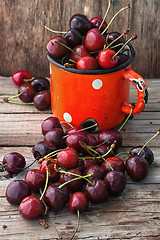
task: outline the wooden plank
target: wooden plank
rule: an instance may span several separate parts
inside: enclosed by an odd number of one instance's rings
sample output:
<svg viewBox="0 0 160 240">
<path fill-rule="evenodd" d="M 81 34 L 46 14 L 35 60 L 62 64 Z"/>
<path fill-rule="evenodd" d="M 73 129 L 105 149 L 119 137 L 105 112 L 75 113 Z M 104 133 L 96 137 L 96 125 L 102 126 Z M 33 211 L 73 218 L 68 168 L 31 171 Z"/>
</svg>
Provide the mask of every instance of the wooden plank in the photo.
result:
<svg viewBox="0 0 160 240">
<path fill-rule="evenodd" d="M 1 20 L 1 48 L 0 53 L 2 61 L 0 65 L 0 75 L 10 76 L 19 69 L 24 69 L 29 71 L 36 76 L 38 75 L 49 76 L 49 64 L 46 55 L 46 43 L 55 35 L 45 29 L 45 25 L 55 30 L 62 30 L 64 31 L 69 29 L 69 21 L 72 15 L 78 13 L 84 14 L 89 18 L 96 16 L 103 17 L 108 5 L 108 1 L 104 0 L 99 1 L 89 0 L 83 0 L 79 1 L 71 0 L 53 0 L 55 1 L 46 0 L 45 2 L 40 0 L 36 1 L 34 0 L 30 1 L 26 7 L 25 3 L 19 0 L 12 0 L 12 2 L 8 1 L 2 1 L 0 10 Z M 133 66 L 135 70 L 139 72 L 142 76 L 150 78 L 153 77 L 159 77 L 160 72 L 159 67 L 160 56 L 159 49 L 159 14 L 160 4 L 159 0 L 147 0 L 143 1 L 139 0 L 135 1 L 131 0 L 130 1 L 122 0 L 120 1 L 112 1 L 112 6 L 110 11 L 106 20 L 108 22 L 118 10 L 125 6 L 130 2 L 131 7 L 130 10 L 120 13 L 109 29 L 109 31 L 116 31 L 123 32 L 129 25 L 131 29 L 129 36 L 137 34 L 139 35 L 138 39 L 133 43 L 136 53 L 136 57 Z M 25 8 L 25 17 L 23 12 Z"/>
</svg>

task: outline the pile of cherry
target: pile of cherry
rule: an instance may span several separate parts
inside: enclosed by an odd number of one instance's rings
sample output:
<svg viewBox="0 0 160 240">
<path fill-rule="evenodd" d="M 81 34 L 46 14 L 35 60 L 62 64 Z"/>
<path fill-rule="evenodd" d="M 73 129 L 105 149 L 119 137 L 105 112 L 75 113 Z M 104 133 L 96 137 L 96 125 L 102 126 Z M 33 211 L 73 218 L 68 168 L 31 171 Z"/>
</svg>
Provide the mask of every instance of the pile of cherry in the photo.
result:
<svg viewBox="0 0 160 240">
<path fill-rule="evenodd" d="M 14 204 L 19 205 L 19 214 L 25 219 L 35 219 L 43 217 L 47 210 L 57 211 L 63 208 L 68 204 L 68 207 L 71 212 L 82 212 L 87 211 L 89 204 L 94 204 L 101 203 L 107 200 L 108 196 L 113 196 L 121 194 L 124 190 L 126 185 L 126 173 L 135 181 L 139 181 L 147 177 L 149 170 L 149 165 L 153 162 L 154 158 L 153 152 L 146 146 L 148 142 L 158 135 L 160 131 L 157 132 L 145 145 L 132 148 L 127 154 L 126 162 L 118 157 L 122 152 L 117 153 L 118 149 L 122 146 L 122 136 L 119 130 L 105 130 L 98 133 L 97 138 L 92 134 L 87 132 L 87 130 L 80 126 L 71 127 L 65 130 L 57 117 L 49 117 L 41 123 L 42 133 L 44 136 L 44 140 L 36 144 L 32 149 L 33 155 L 35 159 L 33 163 L 37 161 L 40 165 L 39 169 L 30 169 L 26 172 L 24 180 L 15 180 L 10 183 L 6 190 L 6 198 L 10 204 Z M 4 156 L 3 161 L 3 165 L 8 173 L 13 174 L 17 173 L 25 169 L 26 162 L 24 157 L 20 153 L 12 152 Z"/>
<path fill-rule="evenodd" d="M 33 104 L 37 109 L 41 111 L 46 110 L 51 107 L 51 101 L 50 84 L 49 80 L 47 78 L 39 76 L 40 77 L 32 77 L 31 73 L 25 70 L 17 70 L 12 76 L 13 83 L 18 86 L 18 94 L 15 95 L 7 98 L 3 98 L 4 101 L 9 103 L 18 104 Z M 21 102 L 11 101 L 16 98 L 20 98 Z"/>
<path fill-rule="evenodd" d="M 137 38 L 137 35 L 133 36 L 126 41 L 126 35 L 130 29 L 125 30 L 122 34 L 118 32 L 108 32 L 109 27 L 117 15 L 124 10 L 128 9 L 129 5 L 125 6 L 116 13 L 108 24 L 106 23 L 105 19 L 110 7 L 110 0 L 108 6 L 109 6 L 103 19 L 99 17 L 94 17 L 89 20 L 85 15 L 80 14 L 76 14 L 72 16 L 69 23 L 70 29 L 62 36 L 56 36 L 49 40 L 47 44 L 47 50 L 50 56 L 56 59 L 61 60 L 61 63 L 66 67 L 75 68 L 83 70 L 92 70 L 105 69 L 112 68 L 118 65 L 125 63 L 129 58 L 128 50 L 125 47 L 129 42 Z M 49 30 L 55 33 L 58 32 L 45 27 Z"/>
</svg>

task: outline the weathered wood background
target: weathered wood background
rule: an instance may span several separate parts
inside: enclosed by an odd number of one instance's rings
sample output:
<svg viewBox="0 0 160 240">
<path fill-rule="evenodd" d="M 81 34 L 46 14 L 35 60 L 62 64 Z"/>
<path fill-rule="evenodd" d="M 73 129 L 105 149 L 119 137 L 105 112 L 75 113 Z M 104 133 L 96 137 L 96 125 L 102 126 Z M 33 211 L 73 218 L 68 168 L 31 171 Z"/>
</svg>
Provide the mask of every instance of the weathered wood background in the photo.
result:
<svg viewBox="0 0 160 240">
<path fill-rule="evenodd" d="M 41 75 L 45 76 L 49 76 L 49 65 L 46 56 L 46 44 L 50 38 L 51 38 L 55 35 L 44 28 L 45 25 L 56 30 L 69 30 L 69 20 L 72 15 L 76 13 L 81 13 L 86 15 L 90 19 L 91 17 L 98 16 L 103 17 L 108 4 L 108 0 L 36 0 L 25 1 L 19 0 L 0 0 L 1 5 L 0 10 L 0 75 L 9 76 L 19 69 L 24 69 L 30 71 L 33 76 Z M 160 46 L 160 0 L 113 0 L 111 8 L 107 18 L 107 23 L 120 8 L 130 3 L 131 8 L 130 9 L 119 14 L 117 18 L 110 27 L 110 31 L 117 31 L 122 32 L 129 26 L 131 29 L 129 35 L 138 34 L 139 36 L 137 40 L 133 43 L 136 53 L 136 57 L 133 64 L 133 69 L 146 78 L 155 78 L 160 76 L 160 50 L 159 52 Z"/>
</svg>

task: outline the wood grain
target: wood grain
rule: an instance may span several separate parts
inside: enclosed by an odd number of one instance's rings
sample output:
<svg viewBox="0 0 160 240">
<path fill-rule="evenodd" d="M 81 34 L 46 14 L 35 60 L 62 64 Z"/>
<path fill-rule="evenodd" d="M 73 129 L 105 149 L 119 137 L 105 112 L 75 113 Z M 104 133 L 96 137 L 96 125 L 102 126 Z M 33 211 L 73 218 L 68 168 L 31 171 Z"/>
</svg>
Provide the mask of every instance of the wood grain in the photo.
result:
<svg viewBox="0 0 160 240">
<path fill-rule="evenodd" d="M 72 15 L 78 13 L 85 14 L 89 19 L 95 16 L 103 17 L 105 13 L 108 4 L 108 0 L 101 0 L 97 1 L 91 0 L 83 0 L 79 1 L 71 0 L 48 0 L 44 1 L 40 0 L 31 0 L 26 4 L 24 1 L 16 0 L 10 1 L 1 1 L 0 16 L 0 30 L 1 34 L 0 38 L 1 44 L 0 52 L 1 58 L 0 71 L 0 75 L 9 76 L 19 69 L 24 69 L 30 71 L 35 76 L 41 75 L 45 76 L 49 76 L 49 65 L 46 56 L 46 45 L 49 39 L 56 35 L 45 29 L 45 25 L 55 30 L 65 31 L 69 29 L 69 20 Z M 146 78 L 159 77 L 160 73 L 159 63 L 160 65 L 160 37 L 159 33 L 160 29 L 159 19 L 160 9 L 160 0 L 120 0 L 122 1 L 112 0 L 112 6 L 106 20 L 108 22 L 119 9 L 130 3 L 131 8 L 119 14 L 109 29 L 109 31 L 117 31 L 122 32 L 129 26 L 131 29 L 129 36 L 137 34 L 139 35 L 138 39 L 133 43 L 136 53 L 136 57 L 133 64 L 133 69 Z"/>
</svg>

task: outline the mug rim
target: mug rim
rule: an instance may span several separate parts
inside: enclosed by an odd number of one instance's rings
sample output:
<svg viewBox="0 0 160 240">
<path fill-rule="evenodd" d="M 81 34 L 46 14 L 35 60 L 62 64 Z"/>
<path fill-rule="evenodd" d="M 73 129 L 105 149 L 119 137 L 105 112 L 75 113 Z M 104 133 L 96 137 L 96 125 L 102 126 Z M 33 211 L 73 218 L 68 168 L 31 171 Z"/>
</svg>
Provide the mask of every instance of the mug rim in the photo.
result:
<svg viewBox="0 0 160 240">
<path fill-rule="evenodd" d="M 135 51 L 133 47 L 129 42 L 127 45 L 129 47 L 130 51 L 130 56 L 128 60 L 124 63 L 120 65 L 116 66 L 113 68 L 106 69 L 90 70 L 83 70 L 71 68 L 67 68 L 63 65 L 58 62 L 58 59 L 54 58 L 50 55 L 48 51 L 46 51 L 47 57 L 47 58 L 49 61 L 51 63 L 58 68 L 59 68 L 67 72 L 75 73 L 79 74 L 92 75 L 97 75 L 110 73 L 114 72 L 119 71 L 127 67 L 133 62 L 135 55 Z"/>
</svg>

